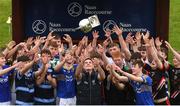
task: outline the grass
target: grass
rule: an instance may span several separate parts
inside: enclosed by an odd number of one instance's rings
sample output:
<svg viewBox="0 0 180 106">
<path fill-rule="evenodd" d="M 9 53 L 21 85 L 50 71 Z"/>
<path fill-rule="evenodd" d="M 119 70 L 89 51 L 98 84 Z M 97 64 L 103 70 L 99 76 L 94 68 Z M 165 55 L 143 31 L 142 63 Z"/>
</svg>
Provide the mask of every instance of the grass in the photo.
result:
<svg viewBox="0 0 180 106">
<path fill-rule="evenodd" d="M 11 0 L 0 0 L 0 47 L 6 46 L 4 45 L 8 43 L 6 42 L 9 42 L 12 38 L 10 33 L 9 30 L 10 26 L 9 28 L 9 24 L 6 23 L 7 19 L 11 14 Z"/>
<path fill-rule="evenodd" d="M 173 48 L 174 48 L 179 51 L 180 51 L 180 35 L 179 37 L 180 31 L 180 0 L 170 0 L 170 15 L 169 26 L 170 24 L 169 29 L 169 41 Z M 169 59 L 171 63 L 172 60 L 172 53 L 169 53 Z"/>
<path fill-rule="evenodd" d="M 172 46 L 177 50 L 180 51 L 180 35 L 179 37 L 180 31 L 180 0 L 170 0 L 170 17 L 169 24 L 170 22 L 169 31 L 169 41 Z M 9 26 L 6 22 L 9 15 L 10 17 L 11 13 L 11 0 L 0 0 L 0 47 L 6 46 L 4 45 L 12 39 L 10 32 L 9 34 Z M 172 58 L 172 54 L 170 53 L 169 53 L 169 59 L 171 62 Z"/>
</svg>

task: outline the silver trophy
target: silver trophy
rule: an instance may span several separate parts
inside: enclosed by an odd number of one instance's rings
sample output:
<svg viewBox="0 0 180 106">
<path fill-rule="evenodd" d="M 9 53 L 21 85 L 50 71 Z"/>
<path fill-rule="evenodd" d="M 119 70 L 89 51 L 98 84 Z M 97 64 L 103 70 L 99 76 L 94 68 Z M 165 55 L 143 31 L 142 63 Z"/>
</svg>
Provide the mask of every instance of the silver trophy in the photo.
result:
<svg viewBox="0 0 180 106">
<path fill-rule="evenodd" d="M 92 30 L 92 28 L 96 27 L 100 25 L 99 19 L 98 19 L 97 15 L 92 15 L 94 16 L 91 16 L 85 19 L 82 19 L 79 23 L 79 27 L 74 30 L 76 30 L 80 29 L 82 31 L 85 33 L 86 33 Z"/>
</svg>

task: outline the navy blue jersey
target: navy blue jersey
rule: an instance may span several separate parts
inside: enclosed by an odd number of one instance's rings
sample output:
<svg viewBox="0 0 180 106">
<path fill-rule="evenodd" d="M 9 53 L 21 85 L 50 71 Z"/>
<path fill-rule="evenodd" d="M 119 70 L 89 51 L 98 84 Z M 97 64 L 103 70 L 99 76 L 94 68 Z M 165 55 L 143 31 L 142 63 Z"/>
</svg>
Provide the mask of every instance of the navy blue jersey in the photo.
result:
<svg viewBox="0 0 180 106">
<path fill-rule="evenodd" d="M 131 85 L 132 85 L 133 88 L 136 94 L 136 104 L 139 105 L 154 105 L 153 99 L 152 96 L 152 79 L 148 76 L 142 76 L 141 79 L 142 77 L 143 81 L 142 83 L 130 80 L 129 80 Z"/>
<path fill-rule="evenodd" d="M 76 92 L 75 87 L 76 89 L 75 84 L 76 84 L 75 79 L 75 72 L 77 65 L 78 64 L 74 64 L 72 68 L 73 69 L 68 70 L 64 68 L 61 68 L 57 74 L 57 81 L 58 79 L 57 84 L 57 96 L 60 98 L 71 98 L 75 96 L 76 96 Z"/>
<path fill-rule="evenodd" d="M 10 85 L 8 78 L 8 76 L 14 71 L 11 71 L 1 76 L 0 77 L 0 102 L 6 102 L 11 100 L 11 96 L 10 87 L 9 83 Z M 5 69 L 9 67 L 10 66 L 5 65 L 1 68 Z"/>
<path fill-rule="evenodd" d="M 27 70 L 29 71 L 25 73 L 27 74 L 22 75 L 18 70 L 16 73 L 15 81 L 16 93 L 16 104 L 21 105 L 27 105 L 25 104 L 29 105 L 33 104 L 34 98 L 34 91 L 35 77 L 35 73 L 30 69 L 31 70 Z"/>
</svg>

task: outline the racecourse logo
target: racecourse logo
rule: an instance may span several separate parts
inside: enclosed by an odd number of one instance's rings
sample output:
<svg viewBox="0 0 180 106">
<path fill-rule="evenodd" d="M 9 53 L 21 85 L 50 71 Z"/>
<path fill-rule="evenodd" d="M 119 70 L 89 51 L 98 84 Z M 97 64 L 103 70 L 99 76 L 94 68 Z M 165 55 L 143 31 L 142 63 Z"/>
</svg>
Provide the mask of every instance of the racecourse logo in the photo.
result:
<svg viewBox="0 0 180 106">
<path fill-rule="evenodd" d="M 82 8 L 80 4 L 76 2 L 72 2 L 72 3 L 68 5 L 68 11 L 69 15 L 73 16 L 71 17 L 76 17 L 80 15 L 82 12 Z"/>
<path fill-rule="evenodd" d="M 113 20 L 108 20 L 104 22 L 103 25 L 103 30 L 106 31 L 107 29 L 111 31 L 112 32 L 113 32 L 113 28 L 116 24 L 117 25 Z"/>
<path fill-rule="evenodd" d="M 45 32 L 47 27 L 46 24 L 43 20 L 37 20 L 33 22 L 32 27 L 33 31 L 37 34 L 41 34 Z"/>
</svg>

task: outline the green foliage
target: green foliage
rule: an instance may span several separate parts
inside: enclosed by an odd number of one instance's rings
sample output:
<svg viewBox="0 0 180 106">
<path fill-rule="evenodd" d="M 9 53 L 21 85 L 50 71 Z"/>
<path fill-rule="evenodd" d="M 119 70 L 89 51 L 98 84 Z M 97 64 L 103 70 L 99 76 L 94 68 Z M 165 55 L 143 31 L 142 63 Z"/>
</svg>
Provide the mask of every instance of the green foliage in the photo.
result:
<svg viewBox="0 0 180 106">
<path fill-rule="evenodd" d="M 179 37 L 180 31 L 180 17 L 179 19 L 180 15 L 180 0 L 170 0 L 170 17 L 169 26 L 170 24 L 169 29 L 169 41 L 172 46 L 172 47 L 178 51 L 180 51 L 180 35 Z M 172 53 L 169 53 L 169 61 L 172 62 Z"/>
<path fill-rule="evenodd" d="M 8 42 L 12 39 L 11 35 L 10 31 L 11 32 L 9 28 L 10 28 L 10 25 L 6 23 L 6 22 L 8 18 L 11 14 L 11 0 L 0 0 L 0 47 L 6 46 L 4 45 L 8 43 L 6 42 Z"/>
</svg>

